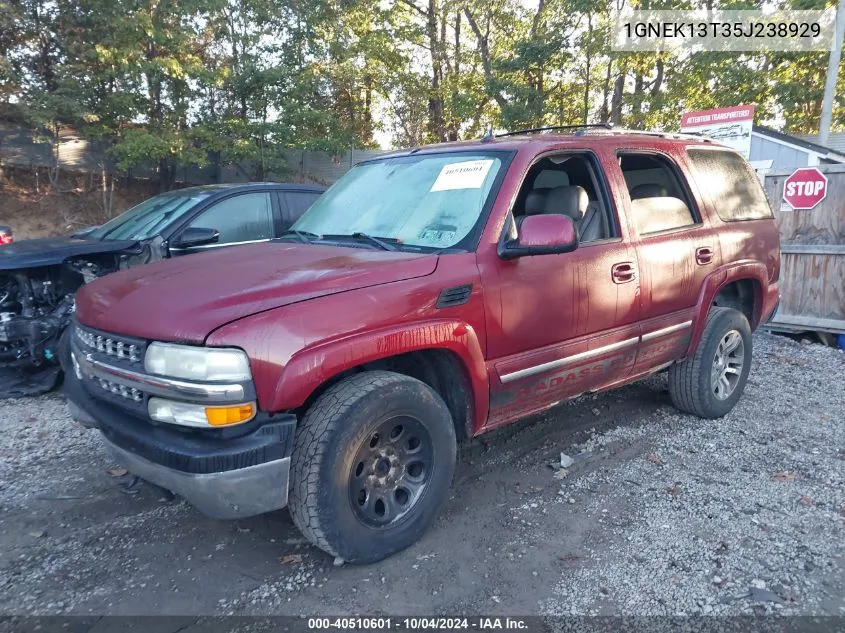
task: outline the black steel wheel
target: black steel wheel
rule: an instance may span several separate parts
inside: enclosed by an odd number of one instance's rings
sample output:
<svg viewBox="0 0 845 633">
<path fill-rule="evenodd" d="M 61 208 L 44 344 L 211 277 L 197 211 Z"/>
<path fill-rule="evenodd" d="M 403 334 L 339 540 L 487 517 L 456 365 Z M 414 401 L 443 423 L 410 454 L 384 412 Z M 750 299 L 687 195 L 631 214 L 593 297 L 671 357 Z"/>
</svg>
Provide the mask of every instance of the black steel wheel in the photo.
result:
<svg viewBox="0 0 845 633">
<path fill-rule="evenodd" d="M 382 527 L 399 521 L 409 513 L 423 496 L 431 477 L 433 466 L 433 446 L 431 436 L 426 428 L 419 420 L 406 416 L 400 416 L 383 422 L 368 438 L 364 438 L 352 463 L 349 485 L 350 499 L 358 517 L 369 526 Z"/>
<path fill-rule="evenodd" d="M 448 496 L 456 458 L 456 439 L 453 421 L 446 405 L 437 393 L 424 383 L 408 376 L 385 371 L 372 371 L 353 375 L 337 383 L 319 397 L 305 415 L 298 429 L 291 461 L 291 480 L 289 507 L 294 523 L 312 543 L 329 553 L 354 563 L 368 563 L 380 560 L 413 544 L 428 528 Z"/>
</svg>

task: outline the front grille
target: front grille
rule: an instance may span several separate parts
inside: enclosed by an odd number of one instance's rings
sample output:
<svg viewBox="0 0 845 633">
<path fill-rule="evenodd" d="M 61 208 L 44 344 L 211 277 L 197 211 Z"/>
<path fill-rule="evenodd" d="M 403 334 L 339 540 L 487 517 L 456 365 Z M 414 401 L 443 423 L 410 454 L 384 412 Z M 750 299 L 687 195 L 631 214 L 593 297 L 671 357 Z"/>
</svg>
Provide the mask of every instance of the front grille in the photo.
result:
<svg viewBox="0 0 845 633">
<path fill-rule="evenodd" d="M 78 340 L 85 349 L 101 354 L 106 357 L 126 361 L 134 365 L 142 363 L 144 355 L 146 344 L 142 341 L 100 332 L 83 327 L 77 324 L 74 329 Z"/>
<path fill-rule="evenodd" d="M 73 326 L 73 344 L 80 353 L 102 363 L 142 373 L 144 356 L 147 345 L 146 341 L 99 331 L 81 325 L 76 321 Z M 91 396 L 120 408 L 129 413 L 142 416 L 146 413 L 146 404 L 148 396 L 145 392 L 122 383 L 119 379 L 110 380 L 94 376 L 85 376 L 82 381 Z"/>
<path fill-rule="evenodd" d="M 145 394 L 137 389 L 128 387 L 127 386 L 100 378 L 94 378 L 93 380 L 103 389 L 110 393 L 135 402 L 142 402 Z"/>
</svg>

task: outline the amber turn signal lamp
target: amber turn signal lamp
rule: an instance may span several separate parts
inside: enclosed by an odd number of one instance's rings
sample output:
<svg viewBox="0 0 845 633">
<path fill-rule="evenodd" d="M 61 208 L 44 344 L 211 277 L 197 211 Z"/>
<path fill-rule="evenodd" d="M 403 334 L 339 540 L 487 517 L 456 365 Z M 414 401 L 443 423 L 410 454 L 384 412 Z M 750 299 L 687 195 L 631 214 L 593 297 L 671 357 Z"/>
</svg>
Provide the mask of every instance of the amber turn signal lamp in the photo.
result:
<svg viewBox="0 0 845 633">
<path fill-rule="evenodd" d="M 255 414 L 255 406 L 251 403 L 224 407 L 205 407 L 205 413 L 209 425 L 214 426 L 223 426 L 241 423 L 250 420 Z"/>
</svg>

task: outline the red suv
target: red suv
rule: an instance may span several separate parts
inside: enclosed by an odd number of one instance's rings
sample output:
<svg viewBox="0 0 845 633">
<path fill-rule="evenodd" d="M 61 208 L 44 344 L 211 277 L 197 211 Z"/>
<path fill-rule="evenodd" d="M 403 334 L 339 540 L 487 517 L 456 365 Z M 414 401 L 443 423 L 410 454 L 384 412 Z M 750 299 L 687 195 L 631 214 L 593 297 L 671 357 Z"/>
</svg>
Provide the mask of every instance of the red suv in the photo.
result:
<svg viewBox="0 0 845 633">
<path fill-rule="evenodd" d="M 132 473 L 179 494 L 211 517 L 234 518 L 288 507 L 296 525 L 315 546 L 351 562 L 374 562 L 410 545 L 425 531 L 448 495 L 456 459 L 456 443 L 585 393 L 603 391 L 667 369 L 672 402 L 681 410 L 711 419 L 728 413 L 741 395 L 751 366 L 752 331 L 771 316 L 778 303 L 779 241 L 769 204 L 753 171 L 738 153 L 699 138 L 584 128 L 570 134 L 534 130 L 474 141 L 418 148 L 360 163 L 327 191 L 281 240 L 127 270 L 89 283 L 77 294 L 75 323 L 69 335 L 67 389 L 76 417 L 98 427 L 114 457 Z"/>
</svg>

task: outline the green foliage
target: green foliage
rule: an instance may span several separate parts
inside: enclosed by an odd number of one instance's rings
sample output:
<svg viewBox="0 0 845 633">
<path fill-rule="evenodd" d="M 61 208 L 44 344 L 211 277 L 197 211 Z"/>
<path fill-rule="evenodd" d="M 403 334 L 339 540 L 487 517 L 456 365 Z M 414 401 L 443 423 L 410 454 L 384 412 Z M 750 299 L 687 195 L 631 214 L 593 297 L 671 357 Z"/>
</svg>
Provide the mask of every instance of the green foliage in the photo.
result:
<svg viewBox="0 0 845 633">
<path fill-rule="evenodd" d="M 585 0 L 124 0 L 15 0 L 0 3 L 0 104 L 7 113 L 14 106 L 24 113 L 35 137 L 55 144 L 64 125 L 107 145 L 118 169 L 157 165 L 164 177 L 180 166 L 246 165 L 254 178 L 285 175 L 283 149 L 298 148 L 341 152 L 351 147 L 375 147 L 384 140 L 400 146 L 480 136 L 490 127 L 504 129 L 607 120 L 636 127 L 675 129 L 682 110 L 756 102 L 760 120 L 775 119 L 789 132 L 812 133 L 818 126 L 828 53 L 704 53 L 682 56 L 659 53 L 615 53 L 610 50 L 611 17 L 619 1 Z M 764 0 L 633 0 L 633 6 L 659 8 L 727 7 L 756 9 Z M 833 7 L 833 0 L 766 0 L 765 4 L 800 9 Z M 845 95 L 837 93 L 834 124 L 845 126 Z"/>
</svg>

